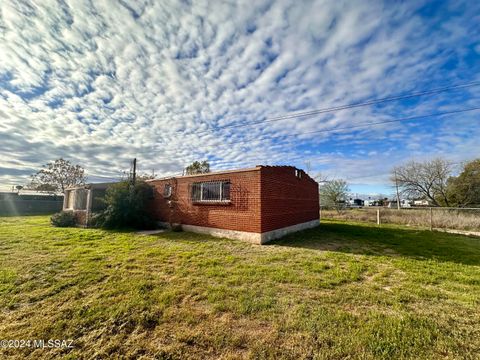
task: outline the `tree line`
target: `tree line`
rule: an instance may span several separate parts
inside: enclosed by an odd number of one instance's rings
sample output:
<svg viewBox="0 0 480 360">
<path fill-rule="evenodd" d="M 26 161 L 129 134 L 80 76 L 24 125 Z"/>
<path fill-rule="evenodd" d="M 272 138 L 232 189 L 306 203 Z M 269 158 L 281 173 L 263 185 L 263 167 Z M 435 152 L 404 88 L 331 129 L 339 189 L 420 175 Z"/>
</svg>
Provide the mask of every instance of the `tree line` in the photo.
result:
<svg viewBox="0 0 480 360">
<path fill-rule="evenodd" d="M 390 180 L 394 186 L 398 187 L 399 193 L 402 197 L 411 200 L 427 200 L 432 206 L 455 207 L 480 207 L 480 158 L 462 164 L 461 170 L 457 176 L 453 175 L 454 164 L 442 158 L 437 158 L 432 160 L 416 161 L 412 160 L 400 166 L 393 168 L 390 176 Z M 346 199 L 350 191 L 347 181 L 342 179 L 320 180 L 320 199 L 323 206 L 339 209 L 345 206 Z"/>
<path fill-rule="evenodd" d="M 459 207 L 480 206 L 480 159 L 478 159 L 462 164 L 462 170 L 457 176 L 453 176 L 453 163 L 441 158 L 424 161 L 411 161 L 401 166 L 396 167 L 392 170 L 391 181 L 398 186 L 402 195 L 410 199 L 423 199 L 427 200 L 434 206 Z"/>
</svg>

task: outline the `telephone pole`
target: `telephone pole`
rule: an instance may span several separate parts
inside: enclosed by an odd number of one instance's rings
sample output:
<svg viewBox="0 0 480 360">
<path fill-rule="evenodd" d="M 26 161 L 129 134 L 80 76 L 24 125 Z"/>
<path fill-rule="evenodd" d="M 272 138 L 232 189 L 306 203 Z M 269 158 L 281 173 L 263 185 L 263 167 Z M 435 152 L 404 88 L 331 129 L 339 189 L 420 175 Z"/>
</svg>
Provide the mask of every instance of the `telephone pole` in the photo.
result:
<svg viewBox="0 0 480 360">
<path fill-rule="evenodd" d="M 133 160 L 133 167 L 132 180 L 132 184 L 135 185 L 136 177 L 136 164 L 137 160 L 135 157 Z"/>
<path fill-rule="evenodd" d="M 400 210 L 400 201 L 398 185 L 397 174 L 396 168 L 394 171 L 395 179 L 396 190 L 397 202 L 397 209 Z"/>
</svg>

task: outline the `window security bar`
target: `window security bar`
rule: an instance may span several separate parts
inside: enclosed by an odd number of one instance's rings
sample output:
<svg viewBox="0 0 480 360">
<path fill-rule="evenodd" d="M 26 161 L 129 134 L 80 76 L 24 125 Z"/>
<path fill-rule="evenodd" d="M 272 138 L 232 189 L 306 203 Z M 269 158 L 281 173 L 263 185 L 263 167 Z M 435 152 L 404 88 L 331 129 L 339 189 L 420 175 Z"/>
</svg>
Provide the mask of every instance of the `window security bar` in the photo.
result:
<svg viewBox="0 0 480 360">
<path fill-rule="evenodd" d="M 230 181 L 210 181 L 208 182 L 203 182 L 193 183 L 191 189 L 191 200 L 194 202 L 226 202 L 230 201 Z"/>
</svg>

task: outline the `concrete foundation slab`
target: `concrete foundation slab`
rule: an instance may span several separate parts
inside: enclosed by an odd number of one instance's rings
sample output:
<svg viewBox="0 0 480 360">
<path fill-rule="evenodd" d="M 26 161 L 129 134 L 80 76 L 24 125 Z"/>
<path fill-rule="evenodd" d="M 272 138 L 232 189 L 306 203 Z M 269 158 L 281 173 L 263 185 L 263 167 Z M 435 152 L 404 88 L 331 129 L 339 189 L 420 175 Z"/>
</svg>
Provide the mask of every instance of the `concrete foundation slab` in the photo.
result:
<svg viewBox="0 0 480 360">
<path fill-rule="evenodd" d="M 263 244 L 295 232 L 316 227 L 320 224 L 319 220 L 313 220 L 308 222 L 297 224 L 268 232 L 260 233 L 246 232 L 231 230 L 208 227 L 205 227 L 193 225 L 182 224 L 182 230 L 197 233 L 210 235 L 216 237 L 235 239 L 249 242 L 255 244 Z"/>
</svg>

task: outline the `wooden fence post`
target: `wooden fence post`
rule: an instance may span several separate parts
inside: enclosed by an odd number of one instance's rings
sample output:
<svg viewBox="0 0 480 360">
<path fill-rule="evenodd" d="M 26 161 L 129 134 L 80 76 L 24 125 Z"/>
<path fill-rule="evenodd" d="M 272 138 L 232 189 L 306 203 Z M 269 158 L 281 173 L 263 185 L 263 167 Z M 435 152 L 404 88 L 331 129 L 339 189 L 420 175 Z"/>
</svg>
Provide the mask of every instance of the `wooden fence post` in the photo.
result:
<svg viewBox="0 0 480 360">
<path fill-rule="evenodd" d="M 434 230 L 433 229 L 433 209 L 434 208 L 430 207 L 430 231 Z"/>
<path fill-rule="evenodd" d="M 380 225 L 380 209 L 377 209 L 377 225 Z"/>
</svg>

